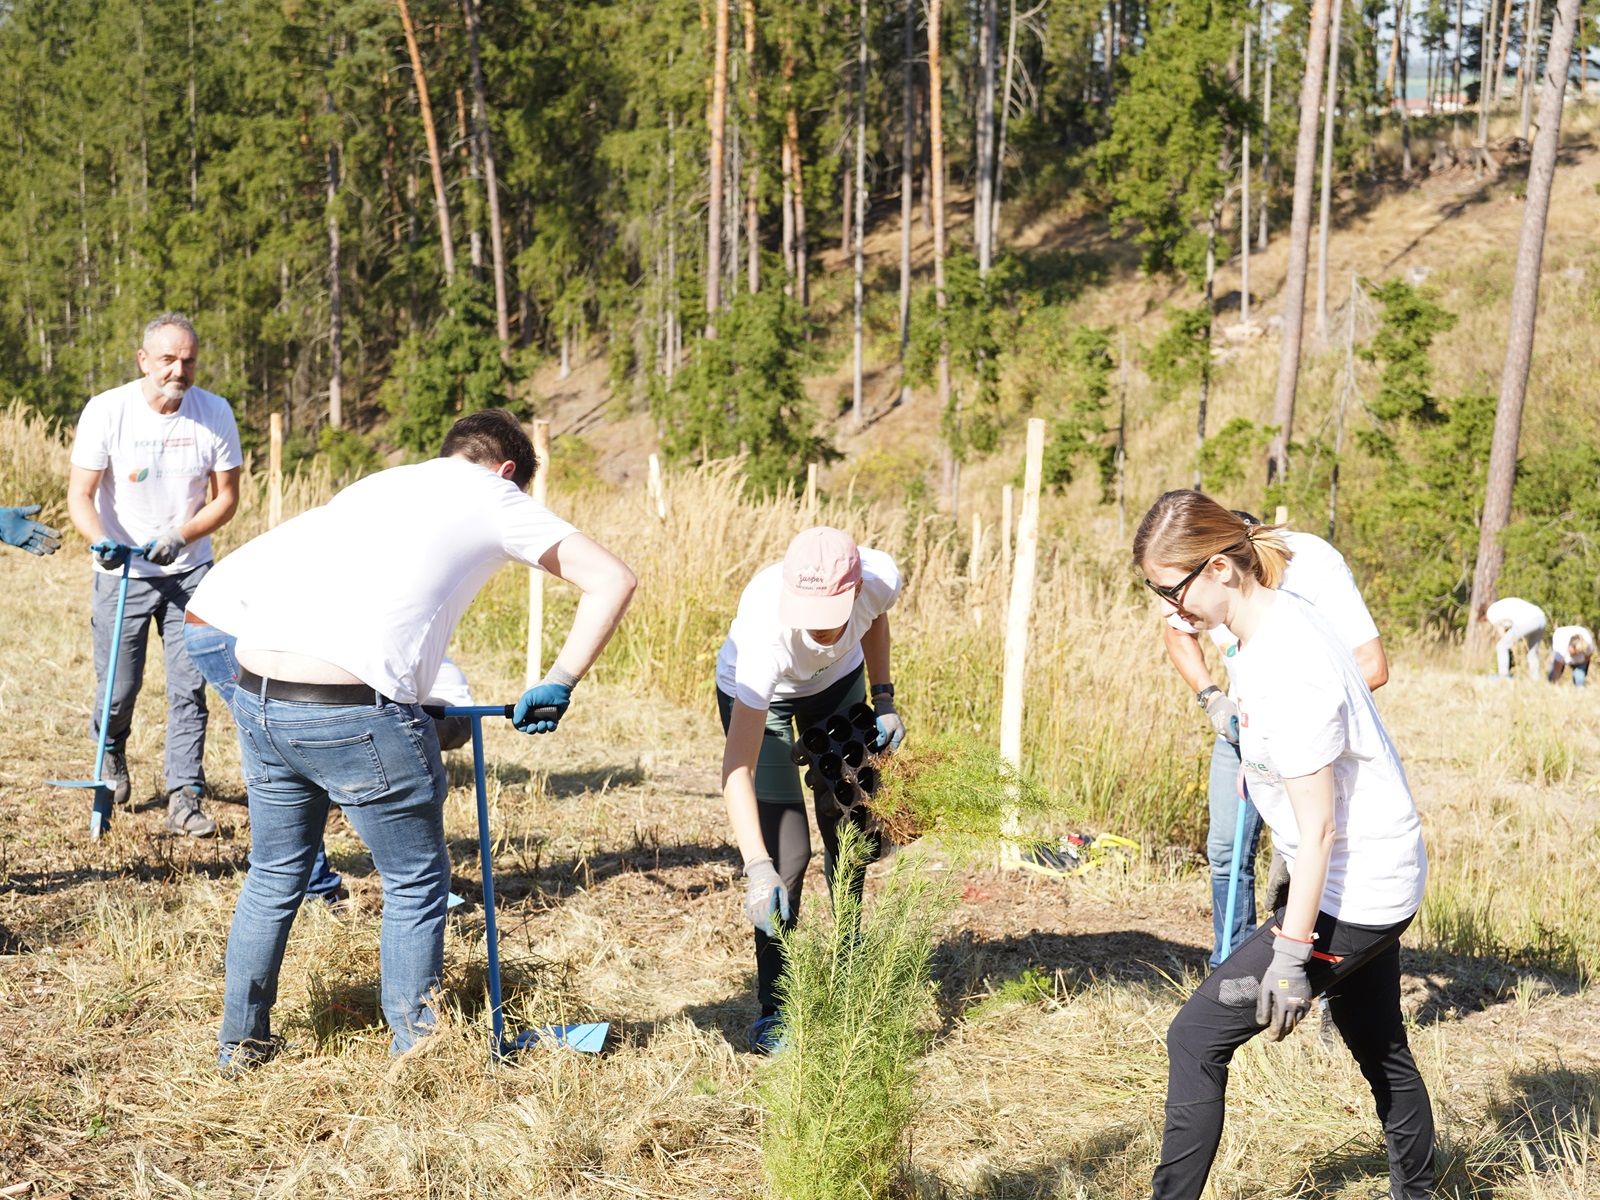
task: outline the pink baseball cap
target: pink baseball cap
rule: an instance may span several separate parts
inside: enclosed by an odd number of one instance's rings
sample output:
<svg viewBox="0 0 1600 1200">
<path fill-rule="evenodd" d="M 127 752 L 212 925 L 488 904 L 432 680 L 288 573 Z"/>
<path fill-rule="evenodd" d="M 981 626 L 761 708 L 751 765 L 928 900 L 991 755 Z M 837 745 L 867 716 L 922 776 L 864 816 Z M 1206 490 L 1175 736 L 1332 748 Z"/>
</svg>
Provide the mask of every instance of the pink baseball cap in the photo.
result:
<svg viewBox="0 0 1600 1200">
<path fill-rule="evenodd" d="M 779 598 L 778 623 L 785 628 L 821 630 L 835 629 L 847 623 L 854 606 L 856 586 L 862 577 L 859 552 L 855 541 L 842 531 L 829 527 L 813 527 L 798 534 L 790 544 L 783 561 L 783 590 Z"/>
</svg>

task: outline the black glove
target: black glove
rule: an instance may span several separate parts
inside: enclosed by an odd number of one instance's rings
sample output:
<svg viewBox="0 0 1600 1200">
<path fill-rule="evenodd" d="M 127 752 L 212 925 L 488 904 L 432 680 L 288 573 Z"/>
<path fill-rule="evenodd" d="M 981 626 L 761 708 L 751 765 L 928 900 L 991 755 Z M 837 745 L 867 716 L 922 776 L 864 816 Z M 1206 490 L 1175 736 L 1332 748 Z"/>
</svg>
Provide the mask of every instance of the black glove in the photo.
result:
<svg viewBox="0 0 1600 1200">
<path fill-rule="evenodd" d="M 463 716 L 433 718 L 441 750 L 447 751 L 462 747 L 471 740 L 471 719 Z"/>
</svg>

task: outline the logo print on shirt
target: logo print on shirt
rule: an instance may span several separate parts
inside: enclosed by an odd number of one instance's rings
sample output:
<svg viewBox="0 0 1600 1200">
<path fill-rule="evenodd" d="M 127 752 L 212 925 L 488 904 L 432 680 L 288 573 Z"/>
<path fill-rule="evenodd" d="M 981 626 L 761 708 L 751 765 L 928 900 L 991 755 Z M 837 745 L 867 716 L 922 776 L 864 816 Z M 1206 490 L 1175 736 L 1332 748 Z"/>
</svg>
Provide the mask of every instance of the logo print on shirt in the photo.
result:
<svg viewBox="0 0 1600 1200">
<path fill-rule="evenodd" d="M 134 483 L 141 482 L 147 479 L 149 475 L 149 468 L 141 468 L 128 474 L 128 481 Z"/>
</svg>

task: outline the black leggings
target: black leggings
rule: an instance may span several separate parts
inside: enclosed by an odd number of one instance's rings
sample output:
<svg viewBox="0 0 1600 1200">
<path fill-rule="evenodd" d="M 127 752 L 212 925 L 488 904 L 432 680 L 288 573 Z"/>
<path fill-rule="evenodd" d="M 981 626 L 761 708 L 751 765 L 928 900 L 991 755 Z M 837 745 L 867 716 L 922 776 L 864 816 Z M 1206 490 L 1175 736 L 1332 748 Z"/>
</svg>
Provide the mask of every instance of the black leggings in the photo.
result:
<svg viewBox="0 0 1600 1200">
<path fill-rule="evenodd" d="M 1399 937 L 1412 918 L 1388 927 L 1357 926 L 1320 914 L 1316 924 L 1318 949 L 1307 969 L 1312 988 L 1328 997 L 1329 1013 L 1371 1088 L 1388 1147 L 1392 1195 L 1398 1200 L 1419 1200 L 1432 1195 L 1434 1126 L 1429 1096 L 1409 1050 L 1400 1004 Z M 1273 956 L 1273 928 L 1284 918 L 1281 908 L 1211 974 L 1178 1013 L 1168 1030 L 1169 1078 L 1162 1154 L 1152 1182 L 1153 1200 L 1199 1200 L 1222 1137 L 1228 1065 L 1235 1050 L 1261 1031 L 1255 1020 L 1256 994 Z"/>
</svg>

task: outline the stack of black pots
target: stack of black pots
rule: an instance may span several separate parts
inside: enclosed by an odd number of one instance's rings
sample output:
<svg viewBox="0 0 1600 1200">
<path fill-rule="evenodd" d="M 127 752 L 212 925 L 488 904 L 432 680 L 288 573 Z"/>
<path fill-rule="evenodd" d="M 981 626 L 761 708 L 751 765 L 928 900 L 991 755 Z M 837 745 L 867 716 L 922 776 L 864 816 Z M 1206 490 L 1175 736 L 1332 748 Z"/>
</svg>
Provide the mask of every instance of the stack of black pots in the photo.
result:
<svg viewBox="0 0 1600 1200">
<path fill-rule="evenodd" d="M 813 791 L 820 808 L 829 798 L 848 814 L 875 792 L 880 784 L 873 748 L 879 737 L 875 713 L 869 705 L 859 702 L 844 714 L 835 714 L 822 723 L 803 732 L 791 752 L 791 759 L 798 766 L 807 768 L 804 778 L 805 785 Z"/>
</svg>

